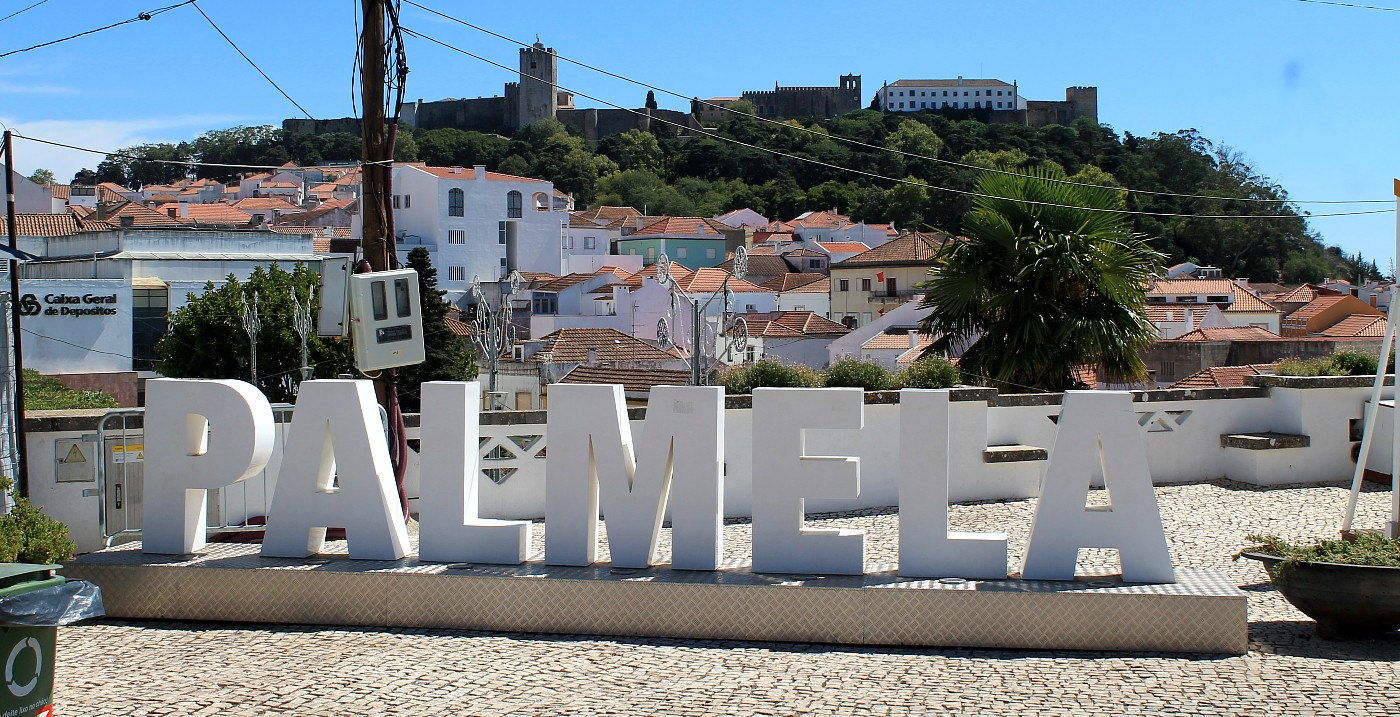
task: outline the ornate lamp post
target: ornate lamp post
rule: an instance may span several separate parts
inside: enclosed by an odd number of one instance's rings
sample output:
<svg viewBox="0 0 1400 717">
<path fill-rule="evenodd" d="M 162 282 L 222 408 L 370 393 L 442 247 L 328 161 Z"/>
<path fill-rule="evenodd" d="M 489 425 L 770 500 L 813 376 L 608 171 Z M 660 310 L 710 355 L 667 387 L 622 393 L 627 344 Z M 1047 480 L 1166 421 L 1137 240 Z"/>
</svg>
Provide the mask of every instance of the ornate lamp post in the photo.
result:
<svg viewBox="0 0 1400 717">
<path fill-rule="evenodd" d="M 657 260 L 656 281 L 670 291 L 670 321 L 665 317 L 658 320 L 657 339 L 664 346 L 685 346 L 691 355 L 687 363 L 691 371 L 691 385 L 704 385 L 706 363 L 722 351 L 726 361 L 737 351 L 746 350 L 748 339 L 747 323 L 734 310 L 734 293 L 729 286 L 730 276 L 726 276 L 721 286 L 708 297 L 694 297 L 684 290 L 670 273 L 670 260 L 664 252 Z M 722 298 L 723 308 L 714 337 L 714 352 L 706 352 L 705 330 L 708 324 L 704 315 L 712 303 Z M 735 251 L 731 276 L 741 280 L 747 272 L 747 252 L 742 246 Z M 689 336 L 681 335 L 682 326 L 672 326 L 682 305 L 690 313 Z"/>
<path fill-rule="evenodd" d="M 493 309 L 487 299 L 478 276 L 473 277 L 470 292 L 477 306 L 473 322 L 473 342 L 485 357 L 488 374 L 488 392 L 496 392 L 499 360 L 501 353 L 515 343 L 516 330 L 512 320 L 511 298 L 520 288 L 524 278 L 517 272 L 512 272 L 502 287 L 499 306 Z"/>
</svg>

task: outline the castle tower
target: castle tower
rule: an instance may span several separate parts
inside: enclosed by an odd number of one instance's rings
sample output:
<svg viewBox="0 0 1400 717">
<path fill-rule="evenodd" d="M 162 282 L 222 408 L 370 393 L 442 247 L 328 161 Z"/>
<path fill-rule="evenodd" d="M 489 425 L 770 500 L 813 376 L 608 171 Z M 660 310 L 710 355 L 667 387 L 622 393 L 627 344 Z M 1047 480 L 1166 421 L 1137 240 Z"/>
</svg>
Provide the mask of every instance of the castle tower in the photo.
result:
<svg viewBox="0 0 1400 717">
<path fill-rule="evenodd" d="M 558 108 L 557 77 L 557 57 L 554 50 L 537 41 L 532 47 L 520 49 L 520 75 L 518 95 L 517 127 L 523 127 L 545 118 L 555 118 Z"/>
</svg>

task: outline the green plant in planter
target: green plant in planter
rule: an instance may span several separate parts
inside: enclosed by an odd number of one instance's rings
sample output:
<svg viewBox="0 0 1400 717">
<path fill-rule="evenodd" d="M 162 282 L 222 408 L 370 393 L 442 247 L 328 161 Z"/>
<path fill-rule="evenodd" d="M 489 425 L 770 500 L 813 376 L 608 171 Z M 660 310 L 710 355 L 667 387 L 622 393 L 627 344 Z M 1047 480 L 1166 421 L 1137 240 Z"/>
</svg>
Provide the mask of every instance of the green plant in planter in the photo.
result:
<svg viewBox="0 0 1400 717">
<path fill-rule="evenodd" d="M 1255 542 L 1238 556 L 1263 561 L 1273 584 L 1285 600 L 1316 621 L 1317 635 L 1324 639 L 1347 639 L 1371 637 L 1400 630 L 1400 539 L 1390 539 L 1375 534 L 1361 533 L 1342 540 L 1321 540 L 1309 545 L 1291 544 L 1275 535 L 1249 535 L 1248 539 Z"/>
<path fill-rule="evenodd" d="M 9 512 L 0 516 L 0 562 L 16 562 L 40 564 L 49 564 L 65 561 L 73 557 L 76 545 L 68 536 L 68 529 L 66 525 L 45 514 L 28 499 L 20 495 L 10 478 L 4 476 L 0 481 L 0 489 L 9 493 L 14 503 Z"/>
<path fill-rule="evenodd" d="M 1350 540 L 1320 540 L 1310 545 L 1292 544 L 1275 535 L 1249 534 L 1246 539 L 1255 544 L 1244 549 L 1237 557 L 1246 553 L 1257 553 L 1284 558 L 1274 569 L 1282 569 L 1300 562 L 1315 562 L 1388 567 L 1400 567 L 1400 539 L 1386 538 L 1378 534 L 1360 533 Z"/>
</svg>

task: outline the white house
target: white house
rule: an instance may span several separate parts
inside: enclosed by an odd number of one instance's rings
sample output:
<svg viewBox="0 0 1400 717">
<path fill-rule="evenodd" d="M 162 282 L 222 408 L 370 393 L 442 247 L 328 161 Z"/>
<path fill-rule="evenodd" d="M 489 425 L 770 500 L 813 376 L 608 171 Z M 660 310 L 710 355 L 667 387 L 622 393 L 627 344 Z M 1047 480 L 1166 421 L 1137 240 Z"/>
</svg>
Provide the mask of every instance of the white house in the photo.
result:
<svg viewBox="0 0 1400 717">
<path fill-rule="evenodd" d="M 562 243 L 568 212 L 553 210 L 553 186 L 548 181 L 486 171 L 484 167 L 431 167 L 416 163 L 393 166 L 393 202 L 398 247 L 403 256 L 418 245 L 428 249 L 439 274 L 439 287 L 447 291 L 449 300 L 455 300 L 467 291 L 474 276 L 484 282 L 495 281 L 515 271 L 560 274 L 565 264 Z"/>
<path fill-rule="evenodd" d="M 1019 96 L 1016 85 L 993 79 L 965 79 L 960 76 L 955 79 L 911 80 L 903 79 L 882 87 L 880 94 L 881 104 L 886 112 L 909 112 L 922 110 L 947 108 L 968 109 L 984 108 L 1013 110 L 1026 108 L 1026 101 Z"/>
</svg>

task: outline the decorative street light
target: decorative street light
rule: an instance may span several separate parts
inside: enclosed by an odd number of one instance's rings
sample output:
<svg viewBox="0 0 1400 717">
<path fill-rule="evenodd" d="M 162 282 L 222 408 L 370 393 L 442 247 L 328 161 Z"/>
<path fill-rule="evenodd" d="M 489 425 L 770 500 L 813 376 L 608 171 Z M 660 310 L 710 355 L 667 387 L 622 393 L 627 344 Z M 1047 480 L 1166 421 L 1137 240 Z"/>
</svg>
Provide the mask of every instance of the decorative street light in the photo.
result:
<svg viewBox="0 0 1400 717">
<path fill-rule="evenodd" d="M 515 344 L 516 329 L 512 321 L 512 297 L 520 288 L 524 278 L 518 273 L 513 271 L 502 284 L 499 306 L 493 309 L 482 288 L 479 276 L 474 276 L 469 291 L 476 304 L 476 311 L 473 320 L 473 342 L 485 357 L 488 374 L 488 393 L 496 392 L 500 354 Z"/>
<path fill-rule="evenodd" d="M 742 279 L 747 271 L 747 252 L 742 246 L 735 250 L 732 270 L 725 278 L 721 286 L 707 298 L 693 297 L 681 287 L 670 271 L 670 259 L 662 252 L 656 263 L 656 281 L 670 292 L 670 321 L 665 316 L 657 321 L 657 340 L 665 347 L 685 345 L 691 355 L 687 363 L 691 371 L 691 385 L 704 385 L 706 364 L 722 351 L 724 360 L 728 361 L 736 351 L 743 352 L 747 347 L 748 331 L 747 322 L 734 311 L 734 293 L 729 286 L 729 278 Z M 705 313 L 712 303 L 723 297 L 723 308 L 714 337 L 714 352 L 704 351 L 707 323 Z M 682 304 L 690 311 L 689 335 L 681 335 L 685 328 L 675 319 Z"/>
</svg>

